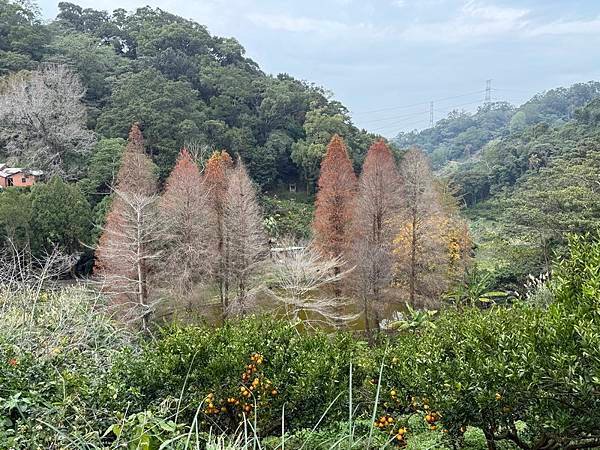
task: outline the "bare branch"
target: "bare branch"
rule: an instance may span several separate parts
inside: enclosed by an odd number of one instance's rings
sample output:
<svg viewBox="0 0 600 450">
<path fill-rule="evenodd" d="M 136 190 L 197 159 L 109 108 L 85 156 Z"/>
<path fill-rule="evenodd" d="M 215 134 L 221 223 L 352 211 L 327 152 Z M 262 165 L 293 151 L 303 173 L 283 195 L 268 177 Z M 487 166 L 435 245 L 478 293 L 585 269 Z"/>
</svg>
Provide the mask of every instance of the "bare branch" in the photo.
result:
<svg viewBox="0 0 600 450">
<path fill-rule="evenodd" d="M 306 312 L 312 313 L 317 318 L 309 318 L 308 321 L 320 320 L 332 324 L 336 324 L 356 319 L 357 315 L 342 312 L 349 302 L 340 297 L 326 295 L 329 287 L 345 278 L 351 270 L 340 272 L 335 269 L 345 264 L 341 258 L 331 258 L 324 256 L 313 243 L 305 247 L 300 248 L 289 245 L 292 250 L 274 254 L 274 259 L 271 271 L 271 279 L 267 282 L 274 299 L 283 305 L 286 316 L 294 320 L 299 320 L 301 313 Z"/>
<path fill-rule="evenodd" d="M 26 164 L 30 167 L 43 170 L 50 175 L 56 174 L 68 178 L 75 178 L 81 175 L 83 168 L 71 165 L 73 160 L 84 161 L 83 157 L 90 152 L 95 142 L 94 133 L 86 128 L 86 108 L 82 101 L 85 91 L 77 76 L 64 65 L 47 65 L 38 71 L 27 73 L 21 72 L 10 77 L 0 98 L 0 138 L 6 142 L 6 149 L 16 163 Z"/>
</svg>

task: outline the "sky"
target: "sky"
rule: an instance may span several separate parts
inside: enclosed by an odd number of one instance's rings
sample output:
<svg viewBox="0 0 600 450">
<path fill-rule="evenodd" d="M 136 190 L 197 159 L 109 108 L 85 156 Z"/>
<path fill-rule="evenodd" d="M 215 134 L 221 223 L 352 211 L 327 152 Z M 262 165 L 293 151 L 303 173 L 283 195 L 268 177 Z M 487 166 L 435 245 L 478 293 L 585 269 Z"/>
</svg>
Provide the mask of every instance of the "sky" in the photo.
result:
<svg viewBox="0 0 600 450">
<path fill-rule="evenodd" d="M 134 9 L 148 4 L 206 25 L 212 34 L 236 38 L 246 49 L 247 55 L 259 63 L 262 69 L 270 74 L 285 73 L 321 85 L 348 107 L 355 125 L 391 138 L 401 131 L 426 128 L 430 121 L 430 102 L 433 101 L 434 120 L 440 119 L 453 109 L 475 110 L 485 99 L 486 80 L 491 80 L 491 100 L 505 100 L 519 105 L 538 92 L 575 83 L 600 79 L 600 0 L 236 0 L 69 0 L 84 7 L 110 11 L 117 8 Z M 58 0 L 38 0 L 44 17 L 50 19 L 56 16 Z"/>
</svg>

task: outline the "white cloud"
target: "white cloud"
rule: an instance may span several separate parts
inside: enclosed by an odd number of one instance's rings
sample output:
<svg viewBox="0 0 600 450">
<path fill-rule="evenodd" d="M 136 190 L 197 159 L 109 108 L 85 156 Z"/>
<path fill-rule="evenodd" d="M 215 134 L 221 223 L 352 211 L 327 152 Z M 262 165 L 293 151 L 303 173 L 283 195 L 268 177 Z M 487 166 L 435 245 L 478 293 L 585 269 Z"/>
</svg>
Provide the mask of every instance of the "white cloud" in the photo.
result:
<svg viewBox="0 0 600 450">
<path fill-rule="evenodd" d="M 236 34 L 232 25 L 244 19 L 257 26 L 282 32 L 301 33 L 312 33 L 324 38 L 334 39 L 345 34 L 352 42 L 378 40 L 404 41 L 422 43 L 456 43 L 476 40 L 495 39 L 505 36 L 525 38 L 566 35 L 600 35 L 600 17 L 568 21 L 543 21 L 536 17 L 536 11 L 519 7 L 500 6 L 492 0 L 389 0 L 388 7 L 411 9 L 411 14 L 392 14 L 382 23 L 374 23 L 359 19 L 355 22 L 307 16 L 300 16 L 289 13 L 271 13 L 260 2 L 241 0 L 205 0 L 198 2 L 178 0 L 106 0 L 102 4 L 102 8 L 110 10 L 119 7 L 131 9 L 148 4 L 194 19 L 209 26 L 210 31 L 222 35 Z M 426 11 L 433 10 L 446 16 L 437 20 L 427 18 Z M 80 0 L 81 5 L 87 7 L 98 7 L 94 0 Z M 332 0 L 341 5 L 349 5 L 354 0 Z"/>
<path fill-rule="evenodd" d="M 496 38 L 502 36 L 508 36 L 526 38 L 547 35 L 600 35 L 600 17 L 589 20 L 543 22 L 536 19 L 534 11 L 522 8 L 504 7 L 479 0 L 466 0 L 457 14 L 445 21 L 433 22 L 414 22 L 400 32 L 400 37 L 406 40 L 424 42 L 449 42 L 453 43 L 477 39 Z"/>
<path fill-rule="evenodd" d="M 266 27 L 270 29 L 291 32 L 320 32 L 324 31 L 339 32 L 345 32 L 349 30 L 350 26 L 341 22 L 319 19 L 281 14 L 250 13 L 246 16 L 250 21 L 256 25 Z"/>
<path fill-rule="evenodd" d="M 526 17 L 530 14 L 529 10 L 525 9 L 505 7 L 501 7 L 491 4 L 485 4 L 476 0 L 470 0 L 465 3 L 461 9 L 462 15 L 462 19 L 470 18 L 487 22 L 499 22 L 511 25 L 521 25 Z"/>
<path fill-rule="evenodd" d="M 529 22 L 528 18 L 530 11 L 525 9 L 502 7 L 482 2 L 478 0 L 468 0 L 462 2 L 457 12 L 447 20 L 434 22 L 422 22 L 416 21 L 403 26 L 390 20 L 389 24 L 385 26 L 367 22 L 350 23 L 318 18 L 296 16 L 285 14 L 252 13 L 245 16 L 255 25 L 284 32 L 305 33 L 315 33 L 325 37 L 335 37 L 345 34 L 351 36 L 353 41 L 360 39 L 385 39 L 424 42 L 457 42 L 471 39 L 491 37 L 512 33 L 518 33 L 525 29 Z M 392 0 L 396 6 L 409 6 L 408 0 Z"/>
<path fill-rule="evenodd" d="M 557 35 L 579 35 L 583 34 L 596 35 L 600 35 L 600 18 L 590 20 L 562 21 L 557 21 L 546 24 L 537 25 L 526 31 L 526 34 L 530 36 Z"/>
<path fill-rule="evenodd" d="M 457 14 L 446 21 L 425 23 L 414 23 L 405 28 L 401 33 L 402 38 L 413 41 L 432 41 L 455 42 L 478 38 L 483 38 L 518 32 L 524 29 L 528 23 L 529 10 L 516 8 L 503 7 L 487 4 L 474 0 L 469 0 L 464 3 Z"/>
<path fill-rule="evenodd" d="M 251 13 L 246 16 L 248 20 L 258 26 L 280 31 L 300 33 L 314 33 L 328 37 L 337 37 L 350 34 L 352 38 L 369 39 L 385 38 L 390 36 L 392 31 L 390 27 L 378 27 L 370 23 L 363 22 L 353 23 L 348 23 L 337 21 L 324 19 L 305 17 L 283 14 Z"/>
</svg>

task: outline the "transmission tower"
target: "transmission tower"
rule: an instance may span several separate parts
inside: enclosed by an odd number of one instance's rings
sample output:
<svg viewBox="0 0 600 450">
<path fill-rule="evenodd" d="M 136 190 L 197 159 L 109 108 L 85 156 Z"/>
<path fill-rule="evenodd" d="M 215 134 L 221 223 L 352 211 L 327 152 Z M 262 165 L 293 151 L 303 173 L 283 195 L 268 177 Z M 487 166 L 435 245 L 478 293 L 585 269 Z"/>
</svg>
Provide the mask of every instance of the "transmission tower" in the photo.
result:
<svg viewBox="0 0 600 450">
<path fill-rule="evenodd" d="M 434 125 L 434 103 L 432 100 L 430 103 L 430 127 L 433 127 Z"/>
<path fill-rule="evenodd" d="M 488 104 L 491 103 L 491 85 L 492 81 L 493 80 L 490 79 L 486 80 L 486 84 L 485 97 L 484 104 Z"/>
</svg>

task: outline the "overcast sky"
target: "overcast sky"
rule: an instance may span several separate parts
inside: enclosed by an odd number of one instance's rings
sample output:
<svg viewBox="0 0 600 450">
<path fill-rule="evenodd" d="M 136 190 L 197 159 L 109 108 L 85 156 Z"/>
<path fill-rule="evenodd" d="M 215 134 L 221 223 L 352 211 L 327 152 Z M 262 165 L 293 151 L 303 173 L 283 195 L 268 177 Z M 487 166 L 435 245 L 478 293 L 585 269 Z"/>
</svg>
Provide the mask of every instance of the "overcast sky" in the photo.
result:
<svg viewBox="0 0 600 450">
<path fill-rule="evenodd" d="M 283 72 L 324 86 L 349 108 L 357 125 L 387 136 L 393 136 L 400 130 L 426 127 L 429 122 L 429 101 L 434 100 L 434 115 L 437 120 L 454 108 L 472 110 L 483 100 L 486 80 L 492 79 L 492 98 L 520 103 L 540 91 L 577 82 L 600 79 L 600 0 L 219 0 L 70 0 L 83 6 L 110 11 L 119 7 L 131 9 L 149 4 L 204 24 L 214 35 L 235 36 L 266 72 L 275 74 Z M 46 19 L 56 16 L 58 0 L 39 0 Z"/>
</svg>

